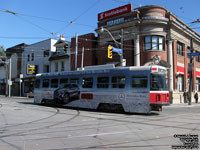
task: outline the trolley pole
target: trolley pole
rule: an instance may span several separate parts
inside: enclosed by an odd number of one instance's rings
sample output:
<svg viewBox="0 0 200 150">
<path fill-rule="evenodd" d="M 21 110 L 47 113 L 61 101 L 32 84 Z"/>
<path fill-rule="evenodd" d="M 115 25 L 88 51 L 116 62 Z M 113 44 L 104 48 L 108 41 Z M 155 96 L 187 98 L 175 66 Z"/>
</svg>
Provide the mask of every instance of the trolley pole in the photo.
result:
<svg viewBox="0 0 200 150">
<path fill-rule="evenodd" d="M 188 105 L 191 105 L 192 99 L 193 84 L 192 74 L 192 70 L 194 70 L 193 67 L 193 56 L 191 56 L 190 59 L 190 66 L 187 68 L 190 68 L 189 73 L 190 77 L 189 75 L 189 93 L 188 91 L 189 95 L 189 98 Z M 193 40 L 191 37 L 190 44 L 191 53 L 193 53 Z"/>
</svg>

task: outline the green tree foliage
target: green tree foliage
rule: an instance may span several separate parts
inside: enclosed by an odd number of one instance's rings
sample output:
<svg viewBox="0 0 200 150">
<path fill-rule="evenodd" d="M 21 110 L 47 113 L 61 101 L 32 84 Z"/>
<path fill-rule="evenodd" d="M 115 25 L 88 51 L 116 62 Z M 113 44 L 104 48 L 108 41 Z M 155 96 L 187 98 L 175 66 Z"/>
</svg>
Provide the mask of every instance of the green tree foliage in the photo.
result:
<svg viewBox="0 0 200 150">
<path fill-rule="evenodd" d="M 6 56 L 5 50 L 3 46 L 0 45 L 0 56 Z"/>
</svg>

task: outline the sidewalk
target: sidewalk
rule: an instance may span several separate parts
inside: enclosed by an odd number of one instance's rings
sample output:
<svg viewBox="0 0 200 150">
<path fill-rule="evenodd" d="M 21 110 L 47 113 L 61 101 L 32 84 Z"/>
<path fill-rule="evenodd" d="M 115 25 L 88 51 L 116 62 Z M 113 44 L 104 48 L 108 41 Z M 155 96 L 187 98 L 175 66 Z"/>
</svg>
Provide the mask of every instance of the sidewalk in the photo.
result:
<svg viewBox="0 0 200 150">
<path fill-rule="evenodd" d="M 171 106 L 182 107 L 189 107 L 200 106 L 200 102 L 197 103 L 193 102 L 192 102 L 190 106 L 188 103 L 184 103 L 174 104 L 170 104 L 169 107 Z"/>
</svg>

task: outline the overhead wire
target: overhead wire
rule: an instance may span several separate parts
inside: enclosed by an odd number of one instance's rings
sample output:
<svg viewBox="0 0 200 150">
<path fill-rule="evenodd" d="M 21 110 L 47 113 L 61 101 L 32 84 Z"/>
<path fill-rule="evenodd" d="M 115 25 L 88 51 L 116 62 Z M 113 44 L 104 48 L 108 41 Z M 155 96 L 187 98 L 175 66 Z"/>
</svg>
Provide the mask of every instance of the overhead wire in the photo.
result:
<svg viewBox="0 0 200 150">
<path fill-rule="evenodd" d="M 27 22 L 38 28 L 39 28 L 44 31 L 50 33 L 48 34 L 54 35 L 52 34 L 54 33 L 50 32 L 44 28 L 37 25 L 25 19 L 20 17 L 22 19 L 26 22 Z M 51 18 L 40 17 L 28 15 L 22 14 L 21 15 L 32 17 L 36 17 L 37 18 L 51 20 L 53 21 L 66 22 L 64 21 Z M 0 8 L 0 10 L 1 10 L 5 12 L 10 13 L 18 17 L 19 17 L 19 13 L 14 12 Z M 98 1 L 95 2 L 95 3 L 88 8 L 85 12 L 85 13 L 91 8 L 95 5 L 96 5 Z M 80 15 L 73 20 L 76 20 L 82 16 L 82 14 Z M 126 45 L 128 44 L 124 45 L 125 46 L 129 46 L 133 49 L 134 47 L 131 45 Z M 32 37 L 35 38 L 40 38 L 38 37 Z M 132 32 L 131 34 L 136 34 Z M 71 23 L 75 23 L 73 22 L 68 22 Z M 18 37 L 14 37 L 12 38 L 16 38 Z M 91 50 L 93 49 L 89 49 L 87 50 Z M 95 41 L 99 42 L 98 40 Z M 0 37 L 0 38 L 4 38 L 2 37 Z M 91 39 L 86 39 L 89 40 Z M 94 27 L 93 25 L 92 27 Z M 26 38 L 28 38 L 27 36 Z M 99 48 L 98 50 L 100 50 Z"/>
<path fill-rule="evenodd" d="M 99 0 L 98 0 L 94 3 L 83 12 L 81 14 L 71 21 L 61 29 L 56 32 L 56 35 L 59 31 L 60 32 L 65 29 L 70 25 L 72 24 L 82 16 L 86 13 L 98 3 L 101 1 Z"/>
</svg>

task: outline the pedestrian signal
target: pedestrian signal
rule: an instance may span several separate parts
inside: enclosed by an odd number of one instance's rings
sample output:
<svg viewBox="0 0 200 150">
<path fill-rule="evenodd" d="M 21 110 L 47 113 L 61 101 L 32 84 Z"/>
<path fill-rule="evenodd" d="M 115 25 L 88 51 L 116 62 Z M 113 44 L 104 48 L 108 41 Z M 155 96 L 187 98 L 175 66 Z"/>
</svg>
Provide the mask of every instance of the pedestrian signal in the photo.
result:
<svg viewBox="0 0 200 150">
<path fill-rule="evenodd" d="M 108 58 L 111 59 L 112 59 L 112 49 L 113 47 L 109 45 L 108 48 Z"/>
</svg>

